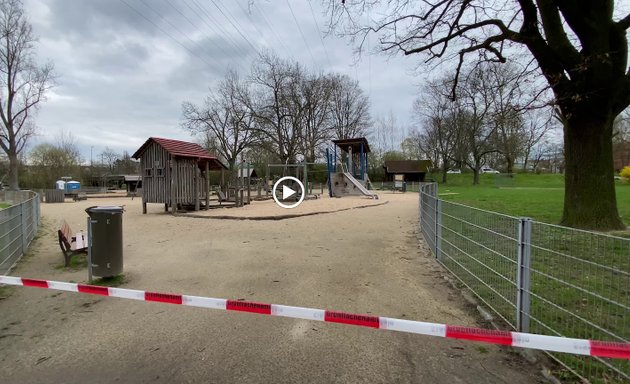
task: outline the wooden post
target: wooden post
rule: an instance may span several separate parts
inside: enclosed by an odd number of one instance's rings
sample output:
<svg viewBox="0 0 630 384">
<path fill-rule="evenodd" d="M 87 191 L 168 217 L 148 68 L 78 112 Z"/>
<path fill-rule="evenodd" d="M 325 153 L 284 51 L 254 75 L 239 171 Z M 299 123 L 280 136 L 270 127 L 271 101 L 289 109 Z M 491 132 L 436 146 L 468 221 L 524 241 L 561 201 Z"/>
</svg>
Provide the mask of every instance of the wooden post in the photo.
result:
<svg viewBox="0 0 630 384">
<path fill-rule="evenodd" d="M 143 214 L 146 214 L 147 212 L 147 206 L 145 194 L 145 188 L 143 188 L 142 195 L 142 206 Z M 142 172 L 144 172 L 143 168 L 141 171 Z M 137 191 L 137 186 L 136 189 Z"/>
<path fill-rule="evenodd" d="M 177 207 L 177 185 L 178 187 L 177 178 L 178 173 L 177 170 L 177 162 L 174 157 L 171 160 L 172 164 L 171 181 L 171 211 L 173 215 L 176 213 Z"/>
<path fill-rule="evenodd" d="M 269 195 L 269 188 L 270 172 L 270 168 L 268 164 L 266 168 L 265 185 L 265 196 L 268 197 Z"/>
<path fill-rule="evenodd" d="M 251 185 L 250 172 L 250 165 L 251 164 L 247 163 L 247 204 L 250 204 L 251 202 L 251 194 L 250 189 Z"/>
<path fill-rule="evenodd" d="M 305 190 L 302 193 L 306 195 L 309 194 L 309 187 L 308 178 L 307 165 L 306 161 L 304 161 L 304 165 L 303 176 L 304 182 L 303 182 Z"/>
<path fill-rule="evenodd" d="M 226 193 L 225 186 L 225 182 L 224 173 L 225 175 L 224 169 L 225 168 L 221 167 L 221 184 L 220 189 L 225 193 Z"/>
<path fill-rule="evenodd" d="M 244 194 L 243 192 L 245 176 L 243 173 L 245 169 L 243 167 L 244 163 L 244 159 L 242 155 L 240 164 L 237 168 L 237 180 L 236 182 L 237 186 L 237 190 L 236 192 L 239 197 L 239 201 L 238 206 L 243 208 L 244 204 Z"/>
<path fill-rule="evenodd" d="M 209 161 L 206 162 L 205 171 L 206 182 L 205 185 L 206 194 L 205 209 L 208 210 L 209 208 L 209 193 L 210 187 L 209 168 Z"/>
<path fill-rule="evenodd" d="M 198 165 L 198 163 L 194 163 L 193 166 L 194 191 L 195 201 L 195 211 L 199 211 L 200 209 L 200 184 L 199 180 L 200 176 L 200 171 Z"/>
</svg>

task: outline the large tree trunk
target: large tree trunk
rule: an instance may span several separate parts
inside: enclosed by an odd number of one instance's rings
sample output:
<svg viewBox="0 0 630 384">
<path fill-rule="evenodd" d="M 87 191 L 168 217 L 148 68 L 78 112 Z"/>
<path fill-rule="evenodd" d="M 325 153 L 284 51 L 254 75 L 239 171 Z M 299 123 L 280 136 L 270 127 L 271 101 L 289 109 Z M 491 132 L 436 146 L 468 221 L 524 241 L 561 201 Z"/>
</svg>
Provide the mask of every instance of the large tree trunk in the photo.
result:
<svg viewBox="0 0 630 384">
<path fill-rule="evenodd" d="M 19 190 L 18 168 L 19 162 L 17 154 L 9 154 L 9 181 L 8 179 L 9 185 L 9 190 Z"/>
<path fill-rule="evenodd" d="M 443 156 L 442 159 L 442 183 L 447 183 L 447 179 L 448 163 L 448 158 L 447 156 Z"/>
<path fill-rule="evenodd" d="M 564 132 L 565 154 L 565 187 L 564 210 L 561 223 L 567 226 L 579 228 L 604 230 L 621 229 L 625 228 L 618 214 L 615 189 L 612 150 L 612 128 L 613 118 L 612 114 L 603 118 L 598 118 L 595 113 L 584 113 L 570 117 L 566 122 Z"/>
<path fill-rule="evenodd" d="M 514 159 L 513 159 L 509 156 L 505 156 L 507 167 L 506 171 L 508 174 L 512 174 L 513 173 L 513 169 Z"/>
<path fill-rule="evenodd" d="M 473 185 L 479 185 L 480 181 L 480 173 L 478 168 L 474 168 L 473 171 Z"/>
</svg>

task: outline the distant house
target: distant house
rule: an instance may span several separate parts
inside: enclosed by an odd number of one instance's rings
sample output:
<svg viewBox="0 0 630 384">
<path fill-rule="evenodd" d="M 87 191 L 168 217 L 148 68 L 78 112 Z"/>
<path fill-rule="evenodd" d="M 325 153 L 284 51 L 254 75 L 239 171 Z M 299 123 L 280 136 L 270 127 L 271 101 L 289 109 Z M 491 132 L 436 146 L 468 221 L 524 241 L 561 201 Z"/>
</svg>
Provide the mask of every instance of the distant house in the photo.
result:
<svg viewBox="0 0 630 384">
<path fill-rule="evenodd" d="M 159 203 L 165 205 L 165 210 L 169 208 L 175 213 L 178 206 L 190 205 L 199 210 L 201 200 L 205 198 L 206 210 L 209 204 L 209 182 L 208 173 L 215 170 L 223 172 L 227 167 L 197 144 L 176 140 L 151 137 L 133 154 L 132 158 L 141 160 L 142 194 L 143 213 L 146 213 L 146 203 Z"/>
<path fill-rule="evenodd" d="M 384 167 L 386 181 L 393 181 L 396 179 L 400 179 L 400 176 L 396 178 L 396 175 L 402 175 L 402 179 L 407 182 L 423 182 L 432 165 L 431 160 L 393 160 L 389 161 L 385 161 Z"/>
</svg>

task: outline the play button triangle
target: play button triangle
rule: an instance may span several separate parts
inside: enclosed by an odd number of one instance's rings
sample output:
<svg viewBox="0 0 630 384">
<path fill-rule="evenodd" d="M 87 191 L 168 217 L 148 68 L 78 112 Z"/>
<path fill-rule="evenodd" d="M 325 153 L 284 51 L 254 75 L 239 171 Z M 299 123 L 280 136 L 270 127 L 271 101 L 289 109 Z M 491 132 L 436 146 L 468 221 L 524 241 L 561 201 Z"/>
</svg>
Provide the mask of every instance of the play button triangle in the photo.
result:
<svg viewBox="0 0 630 384">
<path fill-rule="evenodd" d="M 283 185 L 282 194 L 282 199 L 284 200 L 296 194 L 297 192 L 291 188 L 286 186 L 287 185 Z"/>
</svg>

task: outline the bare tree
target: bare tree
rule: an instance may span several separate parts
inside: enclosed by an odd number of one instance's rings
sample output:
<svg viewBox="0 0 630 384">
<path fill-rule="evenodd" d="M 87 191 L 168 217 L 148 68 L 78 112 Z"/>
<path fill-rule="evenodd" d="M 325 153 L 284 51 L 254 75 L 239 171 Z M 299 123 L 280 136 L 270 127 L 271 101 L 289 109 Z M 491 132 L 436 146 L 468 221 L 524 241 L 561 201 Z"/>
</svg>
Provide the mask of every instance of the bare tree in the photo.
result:
<svg viewBox="0 0 630 384">
<path fill-rule="evenodd" d="M 364 94 L 357 81 L 354 81 L 346 75 L 335 74 L 330 76 L 332 81 L 331 112 L 332 125 L 335 131 L 335 137 L 338 139 L 343 139 L 368 136 L 371 125 L 369 98 Z"/>
<path fill-rule="evenodd" d="M 72 135 L 68 132 L 63 131 L 58 135 L 56 144 L 44 143 L 38 144 L 28 153 L 27 160 L 30 166 L 27 173 L 22 176 L 23 182 L 29 185 L 29 187 L 44 188 L 52 188 L 55 181 L 64 176 L 73 177 L 79 177 L 81 158 L 79 149 Z"/>
<path fill-rule="evenodd" d="M 32 28 L 24 12 L 21 0 L 0 0 L 0 27 L 1 31 L 0 60 L 0 115 L 2 122 L 0 129 L 0 147 L 6 154 L 9 160 L 9 188 L 19 190 L 18 171 L 19 155 L 35 132 L 35 127 L 32 117 L 36 108 L 40 102 L 45 100 L 45 93 L 53 84 L 53 67 L 50 63 L 41 67 L 37 66 L 34 53 L 36 40 L 32 32 Z"/>
<path fill-rule="evenodd" d="M 384 116 L 378 116 L 374 123 L 374 128 L 377 139 L 377 145 L 381 147 L 380 151 L 396 151 L 399 147 L 401 141 L 401 129 L 393 112 L 391 110 Z"/>
<path fill-rule="evenodd" d="M 63 152 L 68 159 L 71 159 L 72 162 L 77 165 L 81 163 L 81 154 L 76 140 L 73 135 L 70 131 L 62 130 L 57 136 L 56 140 L 57 142 L 56 147 Z"/>
<path fill-rule="evenodd" d="M 525 93 L 521 90 L 522 74 L 515 66 L 510 64 L 484 63 L 477 68 L 485 73 L 483 87 L 488 87 L 492 106 L 491 120 L 495 127 L 497 149 L 504 159 L 507 173 L 512 173 L 516 159 L 522 156 L 525 149 L 525 125 L 522 114 L 526 107 L 530 104 L 530 100 L 525 100 Z"/>
<path fill-rule="evenodd" d="M 257 139 L 254 130 L 254 119 L 253 115 L 247 106 L 251 98 L 247 85 L 241 80 L 236 72 L 229 72 L 219 84 L 217 88 L 211 95 L 207 97 L 204 106 L 200 107 L 190 102 L 182 103 L 183 117 L 182 127 L 196 135 L 201 135 L 208 147 L 213 146 L 218 152 L 220 157 L 229 164 L 230 169 L 234 168 L 236 162 L 241 153 Z"/>
<path fill-rule="evenodd" d="M 425 146 L 425 138 L 421 132 L 417 129 L 412 129 L 408 134 L 406 138 L 402 141 L 401 145 L 401 149 L 405 158 L 410 159 L 420 160 L 427 159 L 433 159 L 434 157 L 431 153 L 431 149 L 429 146 Z M 437 166 L 437 161 L 433 163 Z"/>
<path fill-rule="evenodd" d="M 467 144 L 468 155 L 462 159 L 473 172 L 473 184 L 479 184 L 479 176 L 481 168 L 484 164 L 484 156 L 498 151 L 495 140 L 496 132 L 496 126 L 492 121 L 492 107 L 493 90 L 487 87 L 489 73 L 479 66 L 471 70 L 457 89 L 461 96 L 457 102 L 458 106 L 455 122 L 464 132 L 463 137 Z"/>
<path fill-rule="evenodd" d="M 332 137 L 331 120 L 331 101 L 333 89 L 333 84 L 331 79 L 320 74 L 316 75 L 306 74 L 304 79 L 301 82 L 300 88 L 304 111 L 303 115 L 303 128 L 302 132 L 303 136 L 302 143 L 303 147 L 302 151 L 307 162 L 314 162 L 318 156 L 318 152 L 324 143 Z"/>
<path fill-rule="evenodd" d="M 297 122 L 301 117 L 296 109 L 289 110 L 292 87 L 300 83 L 296 80 L 301 76 L 301 70 L 297 64 L 286 61 L 270 53 L 264 53 L 259 56 L 253 68 L 249 83 L 253 86 L 253 95 L 246 104 L 256 120 L 256 129 L 261 135 L 261 139 L 268 149 L 276 154 L 282 163 L 295 162 L 301 146 L 300 140 L 302 136 L 301 125 Z"/>
<path fill-rule="evenodd" d="M 630 24 L 630 14 L 616 16 L 614 0 L 586 1 L 557 0 L 477 1 L 425 1 L 393 0 L 387 3 L 387 10 L 380 3 L 364 0 L 343 1 L 327 0 L 332 27 L 354 38 L 360 48 L 370 32 L 378 35 L 381 49 L 387 52 L 422 55 L 429 64 L 455 58 L 455 79 L 459 81 L 459 73 L 467 57 L 472 56 L 475 61 L 484 60 L 506 63 L 508 55 L 518 55 L 522 49 L 537 63 L 540 73 L 554 93 L 555 101 L 565 120 L 564 135 L 564 151 L 566 159 L 565 196 L 562 223 L 569 226 L 602 229 L 618 229 L 625 228 L 618 214 L 612 164 L 612 128 L 615 117 L 630 104 L 630 73 L 628 69 L 628 43 L 626 34 Z M 376 14 L 374 7 L 378 7 L 379 19 L 361 17 L 369 13 Z M 368 20 L 366 25 L 360 24 L 361 20 Z"/>
<path fill-rule="evenodd" d="M 425 150 L 425 152 L 432 151 L 434 155 L 433 161 L 435 166 L 440 166 L 442 173 L 442 182 L 447 183 L 447 172 L 450 167 L 450 162 L 455 159 L 455 148 L 461 141 L 459 137 L 463 131 L 461 126 L 457 120 L 458 114 L 457 105 L 448 98 L 451 80 L 447 78 L 444 78 L 431 82 L 426 85 L 422 96 L 415 100 L 413 109 L 417 120 L 424 124 L 424 137 L 426 141 L 426 145 L 432 147 Z"/>
<path fill-rule="evenodd" d="M 116 163 L 116 161 L 120 159 L 120 154 L 113 149 L 109 147 L 106 147 L 101 153 L 101 157 L 103 165 L 108 167 L 109 173 L 112 174 L 114 170 L 114 167 Z"/>
<path fill-rule="evenodd" d="M 531 155 L 537 153 L 534 150 L 540 143 L 544 141 L 546 136 L 555 129 L 551 113 L 547 110 L 536 109 L 528 112 L 525 116 L 524 143 L 523 162 L 523 169 L 527 171 Z M 534 164 L 534 168 L 536 168 L 536 164 Z M 533 159 L 536 160 L 536 155 Z"/>
</svg>

